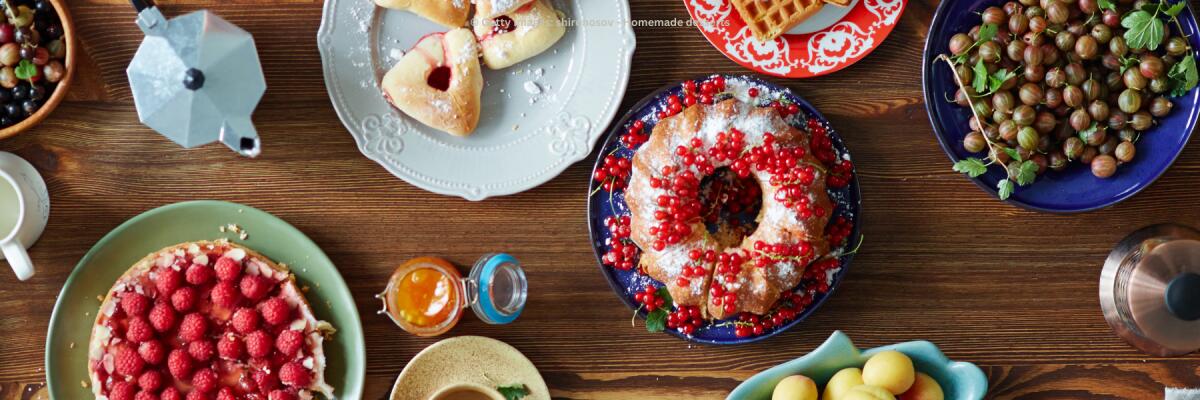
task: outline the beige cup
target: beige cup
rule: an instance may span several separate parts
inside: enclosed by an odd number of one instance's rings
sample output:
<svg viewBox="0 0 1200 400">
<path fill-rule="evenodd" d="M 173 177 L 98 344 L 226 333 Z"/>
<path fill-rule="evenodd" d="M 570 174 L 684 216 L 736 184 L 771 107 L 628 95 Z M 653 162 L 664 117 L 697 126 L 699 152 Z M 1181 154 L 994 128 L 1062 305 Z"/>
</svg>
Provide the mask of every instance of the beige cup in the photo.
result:
<svg viewBox="0 0 1200 400">
<path fill-rule="evenodd" d="M 504 400 L 504 398 L 496 389 L 472 383 L 462 383 L 445 387 L 434 393 L 430 400 Z"/>
<path fill-rule="evenodd" d="M 39 239 L 48 221 L 50 204 L 46 184 L 33 165 L 13 154 L 0 151 L 0 255 L 0 259 L 6 259 L 19 280 L 28 280 L 34 273 L 34 269 L 26 249 Z"/>
</svg>

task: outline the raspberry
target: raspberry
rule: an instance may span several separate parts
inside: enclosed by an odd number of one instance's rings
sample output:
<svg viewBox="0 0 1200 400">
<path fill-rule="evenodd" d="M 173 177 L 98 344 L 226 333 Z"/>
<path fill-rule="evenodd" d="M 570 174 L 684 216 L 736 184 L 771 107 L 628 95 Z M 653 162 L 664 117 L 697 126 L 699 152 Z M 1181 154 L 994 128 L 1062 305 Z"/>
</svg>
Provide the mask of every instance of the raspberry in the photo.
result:
<svg viewBox="0 0 1200 400">
<path fill-rule="evenodd" d="M 214 272 L 212 268 L 201 264 L 192 264 L 186 271 L 186 278 L 187 282 L 193 285 L 202 285 L 208 282 L 213 278 Z"/>
<path fill-rule="evenodd" d="M 269 334 L 261 330 L 259 330 L 248 334 L 245 338 L 245 344 L 247 353 L 252 357 L 259 358 L 267 357 L 271 352 L 273 342 Z"/>
<path fill-rule="evenodd" d="M 157 332 L 165 332 L 173 328 L 175 325 L 177 318 L 176 312 L 171 306 L 164 302 L 159 302 L 149 311 L 149 322 Z"/>
<path fill-rule="evenodd" d="M 216 390 L 217 386 L 217 374 L 210 368 L 204 368 L 196 371 L 192 376 L 191 383 L 193 385 L 194 391 L 198 391 L 206 393 Z"/>
<path fill-rule="evenodd" d="M 232 360 L 237 360 L 241 358 L 243 351 L 242 343 L 234 334 L 225 334 L 217 344 L 218 352 L 222 358 Z"/>
<path fill-rule="evenodd" d="M 138 353 L 145 362 L 152 365 L 157 365 L 162 363 L 166 357 L 167 352 L 165 347 L 158 340 L 150 340 L 141 344 L 138 349 Z"/>
<path fill-rule="evenodd" d="M 183 341 L 188 342 L 199 340 L 203 338 L 207 332 L 208 324 L 207 320 L 198 313 L 190 313 L 185 316 L 180 324 L 179 335 Z"/>
<path fill-rule="evenodd" d="M 212 358 L 216 351 L 216 347 L 211 340 L 198 340 L 189 343 L 187 349 L 190 356 L 197 361 L 206 361 Z"/>
<path fill-rule="evenodd" d="M 279 386 L 279 381 L 275 376 L 261 370 L 254 370 L 252 373 L 252 377 L 261 392 L 268 392 L 275 389 Z"/>
<path fill-rule="evenodd" d="M 171 296 L 171 301 L 174 308 L 180 312 L 186 312 L 190 310 L 195 306 L 197 295 L 194 288 L 188 287 L 183 287 L 176 290 Z"/>
<path fill-rule="evenodd" d="M 282 298 L 274 297 L 264 301 L 259 307 L 259 310 L 262 315 L 264 321 L 272 325 L 279 325 L 290 321 L 290 309 L 287 303 Z"/>
<path fill-rule="evenodd" d="M 134 400 L 137 389 L 135 385 L 131 383 L 123 381 L 118 381 L 113 383 L 110 391 L 107 397 L 111 400 Z"/>
<path fill-rule="evenodd" d="M 167 387 L 160 395 L 160 400 L 183 400 L 183 396 L 181 392 L 177 389 L 173 387 Z"/>
<path fill-rule="evenodd" d="M 145 296 L 135 292 L 125 292 L 120 294 L 119 302 L 121 307 L 128 315 L 135 316 L 141 316 L 146 314 L 150 306 L 150 300 Z"/>
<path fill-rule="evenodd" d="M 283 390 L 274 390 L 268 395 L 268 400 L 296 400 L 297 398 L 293 393 Z"/>
<path fill-rule="evenodd" d="M 189 400 L 209 400 L 212 398 L 205 393 L 196 390 L 192 390 L 194 391 L 189 392 L 185 399 Z"/>
<path fill-rule="evenodd" d="M 234 285 L 232 282 L 221 282 L 215 285 L 210 293 L 213 303 L 225 308 L 231 308 L 235 306 L 240 299 L 240 292 Z"/>
<path fill-rule="evenodd" d="M 277 336 L 275 344 L 276 349 L 283 355 L 290 357 L 297 353 L 304 342 L 303 332 L 289 329 L 282 332 Z"/>
<path fill-rule="evenodd" d="M 193 361 L 190 355 L 183 349 L 175 349 L 168 355 L 168 369 L 172 376 L 177 379 L 187 379 L 191 374 L 193 366 Z"/>
<path fill-rule="evenodd" d="M 243 268 L 239 262 L 227 257 L 222 257 L 216 261 L 215 268 L 216 276 L 222 281 L 234 281 L 240 277 Z"/>
<path fill-rule="evenodd" d="M 132 377 L 139 375 L 143 370 L 145 363 L 137 351 L 127 346 L 122 346 L 117 349 L 114 356 L 114 361 L 115 371 L 122 375 Z M 131 398 L 134 392 L 130 392 Z"/>
<path fill-rule="evenodd" d="M 307 388 L 311 383 L 312 377 L 310 371 L 297 362 L 290 362 L 279 367 L 279 377 L 281 382 L 289 386 L 300 388 Z"/>
<path fill-rule="evenodd" d="M 153 370 L 148 370 L 141 375 L 138 379 L 138 385 L 144 390 L 153 392 L 162 386 L 163 380 L 160 372 Z"/>
<path fill-rule="evenodd" d="M 253 301 L 260 299 L 266 295 L 270 291 L 271 287 L 270 283 L 267 279 L 260 276 L 252 275 L 245 275 L 241 280 L 239 285 L 242 295 Z"/>
<path fill-rule="evenodd" d="M 235 331 L 242 334 L 246 334 L 257 329 L 259 324 L 259 314 L 252 309 L 243 307 L 239 309 L 233 314 L 231 323 Z"/>
<path fill-rule="evenodd" d="M 216 398 L 218 400 L 236 400 L 235 394 L 232 388 L 228 387 L 222 387 L 218 392 Z"/>
<path fill-rule="evenodd" d="M 158 400 L 158 396 L 154 395 L 152 391 L 143 390 L 138 392 L 134 398 L 134 400 Z"/>
<path fill-rule="evenodd" d="M 170 295 L 183 284 L 184 277 L 182 273 L 172 268 L 166 267 L 168 268 L 159 268 L 157 271 L 158 274 L 155 283 L 159 298 L 164 298 Z"/>
<path fill-rule="evenodd" d="M 128 320 L 125 335 L 126 339 L 133 343 L 140 343 L 145 342 L 154 338 L 154 329 L 148 321 L 142 317 L 133 317 Z"/>
</svg>

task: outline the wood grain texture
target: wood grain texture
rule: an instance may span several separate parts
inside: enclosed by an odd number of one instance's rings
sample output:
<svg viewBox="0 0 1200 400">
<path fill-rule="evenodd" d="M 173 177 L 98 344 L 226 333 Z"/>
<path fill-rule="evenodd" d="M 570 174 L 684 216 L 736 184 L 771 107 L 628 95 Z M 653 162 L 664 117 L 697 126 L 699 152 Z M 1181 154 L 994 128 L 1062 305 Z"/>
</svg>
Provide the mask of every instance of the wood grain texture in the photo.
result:
<svg viewBox="0 0 1200 400">
<path fill-rule="evenodd" d="M 366 399 L 382 399 L 409 358 L 435 340 L 410 337 L 376 314 L 373 297 L 396 264 L 418 255 L 438 255 L 464 266 L 487 251 L 510 251 L 527 265 L 531 295 L 526 311 L 516 323 L 498 328 L 468 317 L 450 335 L 487 335 L 515 345 L 538 365 L 556 397 L 588 399 L 720 398 L 751 374 L 810 351 L 836 329 L 844 330 L 864 348 L 917 339 L 935 341 L 951 358 L 975 362 L 989 373 L 995 399 L 1161 399 L 1163 386 L 1200 386 L 1200 355 L 1166 359 L 1144 356 L 1111 334 L 1100 313 L 1096 291 L 1100 267 L 1109 248 L 1128 231 L 1147 224 L 1171 221 L 1200 225 L 1199 152 L 1191 145 L 1171 170 L 1145 192 L 1115 207 L 1082 215 L 1062 216 L 1033 213 L 997 202 L 955 172 L 933 138 L 920 90 L 921 49 L 936 1 L 910 1 L 897 29 L 876 51 L 856 65 L 818 80 L 771 80 L 792 88 L 820 108 L 844 137 L 855 158 L 863 187 L 865 244 L 843 284 L 822 309 L 794 330 L 762 343 L 733 347 L 699 346 L 629 326 L 630 311 L 613 295 L 598 270 L 589 245 L 584 213 L 590 162 L 581 162 L 547 184 L 527 192 L 477 203 L 429 194 L 395 178 L 360 154 L 329 105 L 314 40 L 323 2 L 294 0 L 246 1 L 189 0 L 160 2 L 169 16 L 207 6 L 255 35 L 269 88 L 254 118 L 266 145 L 262 158 L 242 160 L 218 145 L 185 152 L 138 123 L 124 71 L 141 37 L 125 1 L 71 0 L 83 52 L 72 93 L 51 117 L 29 132 L 0 143 L 0 150 L 14 152 L 34 163 L 47 179 L 54 204 L 46 234 L 31 251 L 39 273 L 28 283 L 0 270 L 0 325 L 5 329 L 0 371 L 0 400 L 44 398 L 43 341 L 56 294 L 79 258 L 104 234 L 131 216 L 166 203 L 205 198 L 242 202 L 271 212 L 303 230 L 329 254 L 351 286 L 364 320 L 369 357 Z M 638 28 L 638 52 L 623 109 L 662 85 L 713 72 L 748 73 L 714 50 L 694 28 Z M 632 0 L 634 18 L 687 18 L 681 0 Z M 205 176 L 206 185 L 195 185 L 194 176 Z"/>
</svg>

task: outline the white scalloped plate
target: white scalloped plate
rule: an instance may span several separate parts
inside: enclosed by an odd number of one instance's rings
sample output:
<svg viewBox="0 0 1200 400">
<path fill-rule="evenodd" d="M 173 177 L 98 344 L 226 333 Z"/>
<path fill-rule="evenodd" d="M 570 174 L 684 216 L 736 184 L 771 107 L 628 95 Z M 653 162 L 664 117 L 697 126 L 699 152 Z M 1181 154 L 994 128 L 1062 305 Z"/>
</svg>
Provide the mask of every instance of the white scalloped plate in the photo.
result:
<svg viewBox="0 0 1200 400">
<path fill-rule="evenodd" d="M 473 135 L 461 139 L 427 127 L 396 110 L 383 97 L 378 85 L 382 76 L 421 36 L 446 29 L 408 12 L 376 7 L 371 0 L 326 0 L 317 42 L 323 62 L 326 85 L 338 116 L 355 139 L 362 153 L 405 181 L 432 192 L 475 200 L 521 192 L 551 180 L 571 164 L 586 157 L 617 111 L 627 86 L 635 39 L 629 21 L 629 6 L 625 0 L 550 0 L 570 22 L 565 36 L 548 51 L 504 70 L 483 69 L 485 82 L 479 126 Z"/>
</svg>

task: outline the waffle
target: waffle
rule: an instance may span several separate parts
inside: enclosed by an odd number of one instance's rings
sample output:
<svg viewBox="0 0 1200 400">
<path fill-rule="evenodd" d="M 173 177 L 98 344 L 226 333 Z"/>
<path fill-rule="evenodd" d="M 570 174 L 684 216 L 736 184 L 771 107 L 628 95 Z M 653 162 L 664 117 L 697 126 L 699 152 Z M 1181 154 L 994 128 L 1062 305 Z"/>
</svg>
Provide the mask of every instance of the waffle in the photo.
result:
<svg viewBox="0 0 1200 400">
<path fill-rule="evenodd" d="M 823 0 L 827 3 L 836 5 L 841 6 L 847 6 L 850 4 L 851 0 Z"/>
<path fill-rule="evenodd" d="M 772 40 L 814 14 L 826 3 L 822 0 L 731 0 L 734 6 L 758 39 L 764 41 Z M 830 0 L 834 1 L 848 1 L 846 0 Z"/>
</svg>

